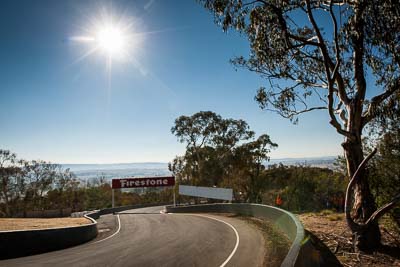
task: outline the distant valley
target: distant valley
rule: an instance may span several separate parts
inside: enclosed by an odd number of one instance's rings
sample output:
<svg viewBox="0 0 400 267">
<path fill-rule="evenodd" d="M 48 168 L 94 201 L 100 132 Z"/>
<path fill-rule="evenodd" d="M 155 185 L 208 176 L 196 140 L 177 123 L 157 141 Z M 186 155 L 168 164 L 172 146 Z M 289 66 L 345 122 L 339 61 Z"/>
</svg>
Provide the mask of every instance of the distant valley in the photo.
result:
<svg viewBox="0 0 400 267">
<path fill-rule="evenodd" d="M 168 169 L 168 163 L 154 162 L 149 162 L 147 163 L 129 163 L 107 164 L 61 164 L 65 168 L 69 168 L 80 179 L 86 180 L 100 177 L 104 177 L 107 179 L 129 177 L 161 176 L 166 175 L 172 175 Z M 337 157 L 330 156 L 328 157 L 302 158 L 294 158 L 272 159 L 265 165 L 281 164 L 286 165 L 296 165 L 317 167 L 335 169 L 334 163 Z"/>
</svg>

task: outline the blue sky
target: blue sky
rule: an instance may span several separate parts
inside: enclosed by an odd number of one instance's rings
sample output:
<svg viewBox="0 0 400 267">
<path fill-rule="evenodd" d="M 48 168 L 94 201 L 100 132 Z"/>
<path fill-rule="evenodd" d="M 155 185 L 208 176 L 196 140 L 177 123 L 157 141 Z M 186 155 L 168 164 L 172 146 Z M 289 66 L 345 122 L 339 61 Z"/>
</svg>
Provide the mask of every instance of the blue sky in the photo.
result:
<svg viewBox="0 0 400 267">
<path fill-rule="evenodd" d="M 201 110 L 211 110 L 225 117 L 245 119 L 257 134 L 268 133 L 280 147 L 271 153 L 272 158 L 333 156 L 341 154 L 341 138 L 329 124 L 329 118 L 325 112 L 315 112 L 301 116 L 299 125 L 293 125 L 287 120 L 275 114 L 260 110 L 254 99 L 256 89 L 266 83 L 253 73 L 240 69 L 236 71 L 228 61 L 235 56 L 248 55 L 249 49 L 245 38 L 233 32 L 227 34 L 214 24 L 211 14 L 194 1 L 153 0 L 104 2 L 88 1 L 3 1 L 0 11 L 0 81 L 0 124 L 0 148 L 11 150 L 26 159 L 42 159 L 62 163 L 102 163 L 162 161 L 167 162 L 184 152 L 184 145 L 178 143 L 170 131 L 174 121 L 180 115 L 190 115 Z M 106 58 L 100 53 L 94 53 L 82 60 L 77 61 L 88 49 L 88 45 L 70 41 L 71 37 L 84 34 L 91 22 L 104 10 L 116 16 L 135 20 L 134 30 L 143 34 L 143 39 L 132 53 L 133 62 L 113 60 L 110 84 L 107 72 Z"/>
</svg>

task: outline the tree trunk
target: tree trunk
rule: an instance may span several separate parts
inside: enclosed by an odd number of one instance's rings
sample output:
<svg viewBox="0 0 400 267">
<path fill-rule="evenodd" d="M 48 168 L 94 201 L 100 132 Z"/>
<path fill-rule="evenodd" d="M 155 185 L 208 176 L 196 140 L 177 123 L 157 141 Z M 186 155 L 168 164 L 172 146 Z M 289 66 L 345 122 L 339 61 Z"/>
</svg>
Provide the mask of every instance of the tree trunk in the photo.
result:
<svg viewBox="0 0 400 267">
<path fill-rule="evenodd" d="M 10 213 L 9 203 L 7 193 L 5 190 L 4 195 L 5 196 L 4 199 L 5 212 L 7 217 L 10 217 L 11 214 Z"/>
<path fill-rule="evenodd" d="M 354 187 L 353 192 L 354 200 L 352 213 L 352 217 L 355 222 L 363 225 L 376 210 L 376 206 L 374 198 L 369 187 L 367 170 L 363 169 L 359 174 Z M 373 250 L 380 245 L 381 237 L 379 227 L 377 223 L 373 223 L 369 228 L 362 227 L 355 229 L 351 229 L 353 233 L 353 245 L 356 250 L 367 251 Z M 342 145 L 345 152 L 348 174 L 352 178 L 358 167 L 364 158 L 362 150 L 361 138 L 356 138 L 357 141 L 346 139 Z"/>
<path fill-rule="evenodd" d="M 7 184 L 7 180 L 4 180 L 8 178 L 3 178 L 3 182 L 2 180 L 3 185 L 3 189 L 2 191 L 4 198 L 5 213 L 8 218 L 10 215 L 9 203 L 8 198 L 8 194 L 7 196 L 8 191 Z"/>
</svg>

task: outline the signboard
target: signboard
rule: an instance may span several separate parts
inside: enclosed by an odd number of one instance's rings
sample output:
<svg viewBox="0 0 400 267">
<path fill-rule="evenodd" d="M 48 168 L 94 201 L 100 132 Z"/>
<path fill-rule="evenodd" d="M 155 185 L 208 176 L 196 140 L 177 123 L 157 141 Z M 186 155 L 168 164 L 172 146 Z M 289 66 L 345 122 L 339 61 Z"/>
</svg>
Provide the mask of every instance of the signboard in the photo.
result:
<svg viewBox="0 0 400 267">
<path fill-rule="evenodd" d="M 155 187 L 175 186 L 175 177 L 171 176 L 168 177 L 154 177 L 132 178 L 128 178 L 112 179 L 112 189 L 129 188 Z"/>
<path fill-rule="evenodd" d="M 233 197 L 233 190 L 229 188 L 223 188 L 203 187 L 189 186 L 183 185 L 179 185 L 179 194 L 184 195 L 200 197 L 216 199 L 227 200 L 231 201 Z"/>
</svg>

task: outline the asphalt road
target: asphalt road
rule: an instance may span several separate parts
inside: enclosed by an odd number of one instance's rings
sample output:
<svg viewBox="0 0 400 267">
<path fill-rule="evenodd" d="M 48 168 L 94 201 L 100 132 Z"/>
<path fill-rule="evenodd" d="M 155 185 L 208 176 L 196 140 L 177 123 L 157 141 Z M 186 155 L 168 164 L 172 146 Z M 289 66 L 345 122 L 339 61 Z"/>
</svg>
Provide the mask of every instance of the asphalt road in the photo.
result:
<svg viewBox="0 0 400 267">
<path fill-rule="evenodd" d="M 94 241 L 71 248 L 32 256 L 0 261 L 0 266 L 98 266 L 244 266 L 248 267 L 261 265 L 264 253 L 264 242 L 260 232 L 245 222 L 235 218 L 205 214 L 160 214 L 161 207 L 148 208 L 125 211 L 117 216 L 110 215 L 99 220 L 99 228 L 104 230 Z M 114 222 L 117 222 L 117 226 L 113 227 Z"/>
</svg>

